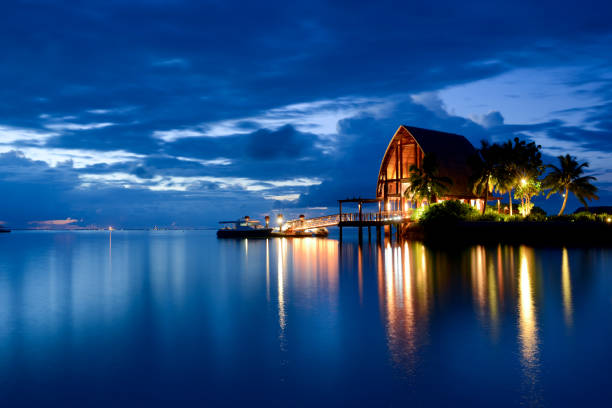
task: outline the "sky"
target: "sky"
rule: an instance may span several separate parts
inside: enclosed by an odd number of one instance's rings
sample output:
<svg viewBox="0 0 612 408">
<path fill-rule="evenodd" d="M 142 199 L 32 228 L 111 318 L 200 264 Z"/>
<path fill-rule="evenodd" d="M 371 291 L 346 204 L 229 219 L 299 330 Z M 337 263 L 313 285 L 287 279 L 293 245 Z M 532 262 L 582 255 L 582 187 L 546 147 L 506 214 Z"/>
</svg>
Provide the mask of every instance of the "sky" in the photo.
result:
<svg viewBox="0 0 612 408">
<path fill-rule="evenodd" d="M 218 220 L 278 213 L 316 215 L 336 212 L 337 198 L 374 196 L 378 169 L 386 147 L 399 125 L 404 124 L 463 134 L 477 147 L 481 140 L 502 141 L 517 137 L 541 143 L 546 163 L 555 163 L 555 156 L 568 153 L 590 163 L 589 174 L 596 176 L 601 199 L 591 204 L 612 206 L 612 2 L 517 1 L 359 2 L 310 1 L 306 2 L 164 1 L 96 0 L 67 2 L 32 0 L 3 3 L 0 22 L 0 222 L 20 228 L 75 228 L 92 226 L 139 227 L 163 226 L 192 227 L 215 226 Z M 549 212 L 557 212 L 563 199 L 558 196 L 535 201 Z M 580 205 L 573 197 L 567 205 L 570 212 Z"/>
</svg>

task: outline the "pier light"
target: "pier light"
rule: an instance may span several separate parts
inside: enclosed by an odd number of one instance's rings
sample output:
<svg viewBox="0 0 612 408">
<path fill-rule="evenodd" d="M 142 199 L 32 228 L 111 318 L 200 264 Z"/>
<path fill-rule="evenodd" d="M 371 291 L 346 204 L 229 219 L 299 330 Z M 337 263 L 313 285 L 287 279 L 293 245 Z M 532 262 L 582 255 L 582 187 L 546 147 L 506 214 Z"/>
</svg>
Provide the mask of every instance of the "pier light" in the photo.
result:
<svg viewBox="0 0 612 408">
<path fill-rule="evenodd" d="M 113 231 L 115 229 L 111 226 L 109 226 L 108 229 L 109 231 Z"/>
<path fill-rule="evenodd" d="M 277 219 L 277 224 L 282 225 L 283 223 L 283 216 L 282 214 L 278 214 Z"/>
</svg>

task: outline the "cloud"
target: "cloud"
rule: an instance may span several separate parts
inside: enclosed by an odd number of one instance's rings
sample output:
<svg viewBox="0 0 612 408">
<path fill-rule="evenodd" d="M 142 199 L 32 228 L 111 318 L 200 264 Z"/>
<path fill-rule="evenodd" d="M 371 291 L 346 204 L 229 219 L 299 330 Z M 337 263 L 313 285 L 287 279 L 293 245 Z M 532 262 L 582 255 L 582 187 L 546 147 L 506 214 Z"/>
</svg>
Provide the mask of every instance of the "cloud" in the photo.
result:
<svg viewBox="0 0 612 408">
<path fill-rule="evenodd" d="M 273 195 L 263 195 L 264 199 L 268 200 L 285 201 L 296 201 L 300 198 L 300 194 L 296 193 L 293 194 Z"/>
<path fill-rule="evenodd" d="M 197 2 L 98 2 L 94 0 L 70 9 L 49 1 L 33 9 L 16 2 L 7 2 L 0 17 L 2 27 L 13 35 L 0 37 L 4 58 L 1 68 L 0 108 L 0 191 L 10 191 L 0 204 L 2 218 L 15 225 L 34 219 L 61 219 L 67 214 L 96 223 L 138 225 L 176 221 L 182 224 L 202 225 L 229 215 L 269 211 L 272 205 L 334 208 L 338 197 L 373 194 L 380 160 L 390 137 L 401 123 L 464 134 L 475 145 L 482 139 L 501 141 L 517 136 L 536 140 L 545 147 L 548 160 L 567 150 L 592 163 L 590 169 L 603 180 L 610 179 L 606 158 L 612 151 L 612 77 L 610 73 L 612 30 L 608 20 L 610 5 L 557 4 L 551 1 L 490 4 L 480 0 L 469 9 L 450 1 L 438 4 L 351 3 L 349 8 L 317 1 L 305 8 L 297 2 L 277 2 L 268 7 L 228 2 L 203 7 Z M 56 22 L 54 31 L 40 37 L 40 26 L 51 19 Z M 404 16 L 411 29 L 389 23 L 399 16 Z M 133 26 L 133 15 L 139 15 L 138 27 Z"/>
<path fill-rule="evenodd" d="M 160 60 L 153 62 L 152 66 L 163 67 L 188 67 L 190 63 L 186 60 L 181 58 L 172 58 L 170 59 Z"/>
<path fill-rule="evenodd" d="M 61 220 L 54 220 L 34 221 L 30 221 L 29 224 L 37 224 L 43 226 L 63 226 L 75 223 L 79 222 L 78 221 L 78 220 L 68 217 L 68 218 Z"/>
<path fill-rule="evenodd" d="M 42 131 L 37 129 L 32 129 L 15 127 L 3 125 L 0 125 L 0 144 L 6 144 L 21 141 L 25 141 L 32 142 L 36 144 L 42 144 L 50 138 L 58 134 L 55 132 Z"/>
<path fill-rule="evenodd" d="M 213 159 L 207 160 L 178 156 L 175 158 L 181 161 L 192 162 L 198 163 L 204 166 L 229 166 L 234 162 L 230 159 L 221 157 Z"/>
<path fill-rule="evenodd" d="M 117 115 L 125 114 L 134 110 L 138 108 L 134 106 L 125 106 L 124 107 L 108 108 L 87 109 L 86 112 L 93 115 L 104 115 L 119 114 Z"/>
<path fill-rule="evenodd" d="M 156 130 L 152 136 L 168 142 L 172 142 L 182 138 L 205 137 L 224 137 L 251 133 L 260 129 L 276 130 L 289 125 L 301 132 L 315 133 L 322 135 L 335 134 L 338 121 L 348 117 L 352 117 L 361 114 L 379 115 L 389 108 L 389 102 L 382 99 L 358 97 L 344 97 L 333 100 L 323 100 L 293 104 L 267 110 L 258 115 L 212 122 L 202 123 L 193 128 L 162 130 Z"/>
<path fill-rule="evenodd" d="M 94 174 L 80 174 L 79 177 L 85 187 L 100 183 L 128 188 L 144 188 L 154 191 L 209 191 L 211 185 L 219 189 L 237 191 L 265 191 L 277 188 L 298 187 L 308 187 L 320 184 L 321 180 L 314 178 L 303 178 L 280 180 L 260 180 L 243 177 L 188 176 L 165 176 L 159 175 L 149 178 L 141 178 L 133 174 L 117 172 L 114 173 Z"/>
<path fill-rule="evenodd" d="M 116 125 L 115 123 L 109 122 L 88 123 L 84 124 L 75 123 L 67 122 L 59 122 L 55 123 L 48 123 L 43 126 L 53 130 L 60 131 L 68 130 L 71 131 L 89 130 L 96 129 L 100 129 Z"/>
<path fill-rule="evenodd" d="M 473 120 L 481 125 L 486 128 L 489 128 L 504 125 L 504 119 L 501 113 L 497 111 L 492 111 L 488 113 L 483 115 L 476 115 L 472 117 Z"/>
<path fill-rule="evenodd" d="M 98 164 L 108 164 L 128 162 L 143 158 L 143 155 L 133 153 L 122 150 L 108 151 L 77 149 L 56 148 L 44 147 L 20 147 L 4 146 L 0 145 L 0 153 L 5 153 L 13 151 L 18 151 L 27 158 L 32 160 L 46 162 L 49 166 L 54 167 L 62 163 L 70 163 L 73 168 L 83 168 Z"/>
</svg>

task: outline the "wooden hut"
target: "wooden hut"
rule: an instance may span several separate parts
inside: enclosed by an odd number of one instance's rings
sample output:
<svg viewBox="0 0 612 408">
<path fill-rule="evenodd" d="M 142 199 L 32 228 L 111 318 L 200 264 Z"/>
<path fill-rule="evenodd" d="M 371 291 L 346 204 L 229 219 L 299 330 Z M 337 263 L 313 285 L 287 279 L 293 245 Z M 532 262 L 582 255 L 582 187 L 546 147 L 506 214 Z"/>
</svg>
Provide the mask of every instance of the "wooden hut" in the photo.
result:
<svg viewBox="0 0 612 408">
<path fill-rule="evenodd" d="M 421 168 L 424 155 L 434 153 L 438 159 L 439 169 L 439 175 L 450 178 L 453 182 L 447 194 L 438 200 L 456 199 L 470 204 L 479 209 L 484 205 L 483 199 L 474 195 L 469 187 L 469 179 L 471 175 L 471 170 L 468 164 L 469 157 L 476 153 L 475 147 L 464 137 L 460 135 L 415 127 L 401 125 L 395 133 L 388 146 L 381 163 L 376 190 L 376 197 L 383 200 L 385 211 L 406 211 L 420 204 L 411 202 L 403 195 L 409 185 L 410 168 L 413 164 Z"/>
</svg>

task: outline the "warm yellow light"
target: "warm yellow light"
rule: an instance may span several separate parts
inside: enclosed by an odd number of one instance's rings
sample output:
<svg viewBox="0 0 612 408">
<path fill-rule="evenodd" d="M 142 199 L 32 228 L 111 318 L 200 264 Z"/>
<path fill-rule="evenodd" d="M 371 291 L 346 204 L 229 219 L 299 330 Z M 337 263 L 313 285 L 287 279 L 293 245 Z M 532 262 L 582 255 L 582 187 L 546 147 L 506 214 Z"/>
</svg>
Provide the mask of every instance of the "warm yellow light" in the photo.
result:
<svg viewBox="0 0 612 408">
<path fill-rule="evenodd" d="M 284 224 L 283 223 L 283 218 L 282 216 L 278 216 L 277 219 L 277 223 L 280 225 Z"/>
<path fill-rule="evenodd" d="M 571 282 L 569 262 L 568 252 L 566 248 L 563 248 L 562 253 L 562 288 L 563 302 L 566 325 L 571 326 L 572 324 L 572 303 Z"/>
<path fill-rule="evenodd" d="M 527 180 L 524 178 L 521 179 L 521 184 L 524 185 L 528 184 L 527 183 Z"/>
<path fill-rule="evenodd" d="M 113 231 L 113 227 L 111 226 L 109 226 L 108 229 L 109 231 Z"/>
<path fill-rule="evenodd" d="M 386 210 L 389 211 L 390 211 L 391 207 L 391 203 L 389 201 L 386 206 Z"/>
<path fill-rule="evenodd" d="M 609 223 L 612 222 L 612 218 L 609 217 L 605 220 Z"/>
<path fill-rule="evenodd" d="M 408 211 L 408 204 L 409 203 L 405 202 L 404 207 L 404 211 Z"/>
</svg>

